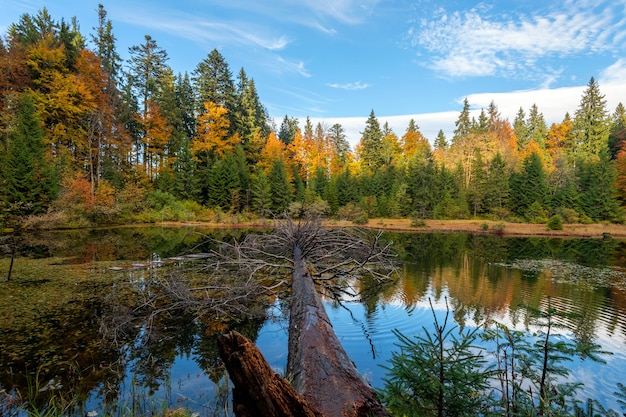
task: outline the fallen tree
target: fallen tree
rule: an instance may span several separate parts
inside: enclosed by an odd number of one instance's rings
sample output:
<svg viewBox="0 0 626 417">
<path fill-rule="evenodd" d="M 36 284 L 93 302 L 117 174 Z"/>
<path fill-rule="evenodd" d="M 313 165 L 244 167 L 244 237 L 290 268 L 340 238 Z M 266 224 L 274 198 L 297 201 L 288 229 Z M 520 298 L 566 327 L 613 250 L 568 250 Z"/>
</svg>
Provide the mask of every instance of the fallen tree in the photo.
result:
<svg viewBox="0 0 626 417">
<path fill-rule="evenodd" d="M 387 416 L 386 410 L 371 387 L 362 377 L 344 350 L 335 334 L 316 288 L 314 279 L 307 265 L 308 258 L 315 265 L 318 279 L 324 280 L 359 273 L 372 275 L 381 280 L 388 279 L 391 265 L 388 247 L 377 245 L 378 236 L 373 243 L 354 235 L 339 234 L 322 229 L 318 223 L 312 222 L 297 223 L 288 222 L 272 236 L 262 238 L 262 254 L 290 260 L 292 273 L 287 374 L 292 383 L 285 389 L 283 378 L 267 370 L 268 366 L 250 346 L 250 342 L 236 335 L 228 334 L 220 339 L 220 354 L 235 385 L 233 398 L 235 411 L 238 416 L 248 416 L 252 409 L 256 415 L 271 416 L 309 416 L 311 411 L 316 415 L 344 417 Z M 280 242 L 280 251 L 276 252 L 270 243 Z M 296 404 L 296 406 L 284 408 L 284 404 Z M 258 241 L 252 253 L 259 250 Z M 242 345 L 234 346 L 237 340 Z M 243 251 L 237 250 L 239 256 Z"/>
<path fill-rule="evenodd" d="M 264 301 L 281 291 L 285 296 L 290 288 L 290 311 L 288 372 L 291 384 L 271 370 L 254 344 L 240 335 L 230 333 L 220 338 L 220 355 L 234 384 L 234 409 L 238 416 L 382 416 L 387 414 L 371 388 L 362 378 L 336 337 L 317 292 L 316 283 L 330 294 L 338 297 L 347 292 L 352 300 L 358 297 L 353 288 L 344 284 L 360 277 L 368 277 L 369 286 L 390 282 L 396 270 L 389 244 L 384 243 L 380 232 L 371 233 L 360 229 L 324 229 L 318 219 L 295 222 L 285 219 L 270 233 L 250 233 L 240 242 L 211 242 L 212 249 L 196 262 L 194 267 L 176 271 L 161 279 L 154 279 L 138 290 L 147 297 L 141 305 L 109 327 L 116 330 L 112 335 L 114 341 L 117 332 L 137 328 L 137 318 L 142 321 L 143 337 L 152 337 L 152 325 L 158 317 L 189 315 L 197 318 L 210 317 L 228 322 L 261 316 Z"/>
</svg>

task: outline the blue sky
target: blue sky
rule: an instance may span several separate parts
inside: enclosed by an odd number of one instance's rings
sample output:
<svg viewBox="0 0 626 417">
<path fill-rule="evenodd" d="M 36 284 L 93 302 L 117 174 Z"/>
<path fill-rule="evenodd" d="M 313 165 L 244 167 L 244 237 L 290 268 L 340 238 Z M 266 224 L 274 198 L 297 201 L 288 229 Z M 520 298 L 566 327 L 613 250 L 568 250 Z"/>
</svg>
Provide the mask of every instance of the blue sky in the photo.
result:
<svg viewBox="0 0 626 417">
<path fill-rule="evenodd" d="M 225 58 L 235 76 L 242 66 L 255 81 L 261 99 L 279 125 L 286 114 L 303 121 L 307 116 L 326 125 L 342 123 L 352 144 L 357 142 L 372 108 L 382 125 L 387 121 L 399 136 L 404 133 L 410 119 L 414 118 L 425 135 L 432 141 L 440 128 L 450 137 L 465 96 L 476 113 L 494 101 L 504 117 L 512 122 L 520 106 L 527 111 L 535 102 L 548 123 L 561 121 L 566 112 L 574 113 L 586 84 L 593 75 L 606 97 L 608 110 L 612 113 L 618 102 L 626 102 L 626 0 L 503 0 L 499 1 L 367 0 L 132 0 L 102 0 L 117 39 L 118 51 L 123 58 L 128 58 L 128 47 L 143 43 L 144 35 L 149 34 L 167 53 L 174 72 L 189 72 L 216 47 Z M 55 20 L 77 18 L 86 38 L 97 24 L 97 2 L 70 0 L 1 0 L 0 31 L 5 35 L 7 26 L 25 13 L 33 14 L 46 6 Z"/>
</svg>

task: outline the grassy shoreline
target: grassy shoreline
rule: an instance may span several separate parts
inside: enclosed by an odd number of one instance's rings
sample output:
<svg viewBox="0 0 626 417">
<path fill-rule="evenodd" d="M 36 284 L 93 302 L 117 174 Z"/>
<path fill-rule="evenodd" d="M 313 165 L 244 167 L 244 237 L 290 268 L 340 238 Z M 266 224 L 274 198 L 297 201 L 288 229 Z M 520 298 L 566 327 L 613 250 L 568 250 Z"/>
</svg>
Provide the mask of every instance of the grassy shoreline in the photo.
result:
<svg viewBox="0 0 626 417">
<path fill-rule="evenodd" d="M 608 237 L 621 238 L 626 238 L 626 225 L 597 223 L 591 224 L 563 224 L 563 230 L 548 230 L 545 224 L 519 223 L 475 219 L 471 220 L 424 220 L 424 226 L 412 226 L 410 219 L 377 219 L 370 219 L 367 224 L 357 225 L 350 221 L 324 220 L 323 224 L 328 227 L 359 227 L 379 230 L 417 232 L 460 232 L 490 234 L 509 236 L 565 237 L 590 238 L 604 238 Z M 196 221 L 188 222 L 160 222 L 155 225 L 170 226 L 197 226 L 215 228 L 247 227 L 252 228 L 271 228 L 273 224 L 272 220 L 254 221 L 237 223 Z"/>
</svg>

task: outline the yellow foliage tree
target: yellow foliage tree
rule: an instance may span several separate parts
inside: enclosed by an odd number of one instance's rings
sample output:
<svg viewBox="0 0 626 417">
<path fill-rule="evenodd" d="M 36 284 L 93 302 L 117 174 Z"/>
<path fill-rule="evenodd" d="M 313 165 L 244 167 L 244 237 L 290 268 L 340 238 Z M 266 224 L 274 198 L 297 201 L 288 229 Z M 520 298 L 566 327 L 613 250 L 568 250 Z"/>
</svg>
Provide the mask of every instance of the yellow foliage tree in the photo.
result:
<svg viewBox="0 0 626 417">
<path fill-rule="evenodd" d="M 201 153 L 209 154 L 214 153 L 222 157 L 229 151 L 233 151 L 235 146 L 242 141 L 238 135 L 229 136 L 230 122 L 228 118 L 228 110 L 223 106 L 210 101 L 204 102 L 204 111 L 197 117 L 197 138 L 191 143 L 192 151 L 196 157 Z"/>
</svg>

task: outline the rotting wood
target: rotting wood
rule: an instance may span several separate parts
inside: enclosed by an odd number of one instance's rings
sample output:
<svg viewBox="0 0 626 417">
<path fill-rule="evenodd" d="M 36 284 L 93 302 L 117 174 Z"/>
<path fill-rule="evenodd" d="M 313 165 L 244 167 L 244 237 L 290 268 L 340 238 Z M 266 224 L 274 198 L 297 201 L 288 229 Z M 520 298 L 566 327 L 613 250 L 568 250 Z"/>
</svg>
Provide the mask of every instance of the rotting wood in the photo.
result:
<svg viewBox="0 0 626 417">
<path fill-rule="evenodd" d="M 225 364 L 231 379 L 234 383 L 233 396 L 234 411 L 236 416 L 241 417 L 263 416 L 270 417 L 321 417 L 322 415 L 311 408 L 289 383 L 287 380 L 273 371 L 256 346 L 247 338 L 235 331 L 233 331 L 219 337 L 219 353 Z"/>
<path fill-rule="evenodd" d="M 386 410 L 371 387 L 362 377 L 342 347 L 333 329 L 302 256 L 300 248 L 296 246 L 294 250 L 294 263 L 289 331 L 289 350 L 287 370 L 289 376 L 293 378 L 292 386 L 305 398 L 309 405 L 326 417 L 387 416 Z"/>
</svg>

